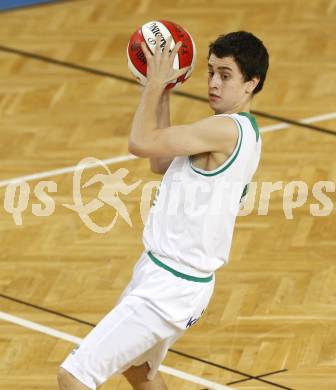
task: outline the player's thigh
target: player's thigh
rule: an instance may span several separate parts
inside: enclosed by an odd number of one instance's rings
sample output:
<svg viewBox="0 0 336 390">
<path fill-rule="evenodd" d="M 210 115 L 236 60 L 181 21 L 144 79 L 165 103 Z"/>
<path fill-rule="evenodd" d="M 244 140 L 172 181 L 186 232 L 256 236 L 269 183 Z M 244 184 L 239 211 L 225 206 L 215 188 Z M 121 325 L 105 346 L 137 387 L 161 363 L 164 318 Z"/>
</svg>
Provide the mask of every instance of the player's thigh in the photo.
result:
<svg viewBox="0 0 336 390">
<path fill-rule="evenodd" d="M 67 371 L 61 367 L 60 367 L 57 378 L 58 379 L 59 389 L 62 390 L 69 390 L 67 389 L 76 390 L 90 390 L 90 388 L 84 385 L 71 374 Z"/>
<path fill-rule="evenodd" d="M 69 372 L 81 382 L 91 388 L 95 388 L 103 383 L 112 376 L 123 372 L 133 365 L 141 365 L 147 361 L 145 354 L 149 351 L 162 351 L 156 348 L 157 344 L 161 347 L 165 340 L 173 336 L 176 331 L 175 327 L 172 326 L 163 319 L 151 308 L 142 299 L 134 297 L 127 297 L 109 313 L 85 338 L 77 349 L 71 352 L 61 366 Z"/>
</svg>

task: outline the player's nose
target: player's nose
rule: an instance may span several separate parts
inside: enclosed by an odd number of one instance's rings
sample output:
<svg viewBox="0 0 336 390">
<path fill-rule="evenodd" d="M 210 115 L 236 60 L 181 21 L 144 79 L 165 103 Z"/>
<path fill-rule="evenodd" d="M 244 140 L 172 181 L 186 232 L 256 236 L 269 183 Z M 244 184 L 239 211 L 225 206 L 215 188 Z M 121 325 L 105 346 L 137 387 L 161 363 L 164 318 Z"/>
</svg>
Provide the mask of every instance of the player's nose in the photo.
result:
<svg viewBox="0 0 336 390">
<path fill-rule="evenodd" d="M 214 73 L 210 79 L 209 77 L 209 83 L 208 81 L 209 89 L 215 88 L 219 88 L 221 83 L 221 79 L 219 74 Z"/>
</svg>

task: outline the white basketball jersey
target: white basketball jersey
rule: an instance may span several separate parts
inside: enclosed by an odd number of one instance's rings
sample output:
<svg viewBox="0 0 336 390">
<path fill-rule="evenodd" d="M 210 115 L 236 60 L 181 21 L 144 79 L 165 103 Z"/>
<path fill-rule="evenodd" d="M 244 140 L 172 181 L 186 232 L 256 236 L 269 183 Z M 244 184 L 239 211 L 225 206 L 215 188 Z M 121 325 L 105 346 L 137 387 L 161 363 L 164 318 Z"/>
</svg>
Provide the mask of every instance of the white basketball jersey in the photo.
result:
<svg viewBox="0 0 336 390">
<path fill-rule="evenodd" d="M 146 250 L 151 252 L 155 257 L 168 266 L 180 272 L 197 277 L 206 277 L 228 262 L 234 227 L 236 217 L 239 211 L 242 199 L 246 194 L 248 186 L 257 168 L 260 159 L 261 147 L 261 141 L 256 121 L 251 114 L 243 112 L 238 114 L 219 114 L 232 118 L 237 124 L 239 135 L 236 146 L 232 154 L 221 166 L 211 171 L 206 171 L 193 166 L 190 156 L 180 156 L 175 158 L 163 177 L 144 228 L 143 241 Z"/>
</svg>

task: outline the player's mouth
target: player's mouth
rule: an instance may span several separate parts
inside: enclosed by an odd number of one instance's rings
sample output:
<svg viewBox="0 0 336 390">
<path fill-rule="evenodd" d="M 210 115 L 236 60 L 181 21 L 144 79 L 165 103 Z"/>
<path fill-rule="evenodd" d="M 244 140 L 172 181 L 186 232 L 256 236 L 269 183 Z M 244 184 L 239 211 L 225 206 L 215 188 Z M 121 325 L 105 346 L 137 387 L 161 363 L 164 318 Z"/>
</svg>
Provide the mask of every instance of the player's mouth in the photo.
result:
<svg viewBox="0 0 336 390">
<path fill-rule="evenodd" d="M 209 101 L 217 101 L 221 99 L 220 96 L 219 96 L 215 94 L 209 93 Z"/>
</svg>

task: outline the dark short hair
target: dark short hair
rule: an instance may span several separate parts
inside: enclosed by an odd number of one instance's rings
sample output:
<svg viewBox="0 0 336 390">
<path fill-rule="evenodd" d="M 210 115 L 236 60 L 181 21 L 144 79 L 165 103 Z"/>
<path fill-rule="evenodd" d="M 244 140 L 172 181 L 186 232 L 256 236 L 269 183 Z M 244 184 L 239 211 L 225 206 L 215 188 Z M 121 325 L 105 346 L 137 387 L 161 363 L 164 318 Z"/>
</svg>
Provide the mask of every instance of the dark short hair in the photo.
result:
<svg viewBox="0 0 336 390">
<path fill-rule="evenodd" d="M 228 57 L 233 57 L 243 76 L 245 81 L 248 81 L 257 76 L 260 80 L 253 92 L 255 94 L 262 90 L 269 64 L 269 56 L 267 50 L 262 41 L 251 33 L 243 31 L 238 31 L 219 36 L 214 42 L 210 43 L 208 58 L 213 54 L 219 58 Z"/>
</svg>

